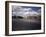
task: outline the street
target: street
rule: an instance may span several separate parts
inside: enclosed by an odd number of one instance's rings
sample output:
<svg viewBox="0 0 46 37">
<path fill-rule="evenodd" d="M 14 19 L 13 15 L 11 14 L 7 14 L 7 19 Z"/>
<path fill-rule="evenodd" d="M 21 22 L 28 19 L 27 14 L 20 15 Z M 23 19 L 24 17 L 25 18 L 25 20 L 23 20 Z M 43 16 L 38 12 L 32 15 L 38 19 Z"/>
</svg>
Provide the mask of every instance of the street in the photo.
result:
<svg viewBox="0 0 46 37">
<path fill-rule="evenodd" d="M 29 20 L 30 21 L 26 20 L 28 21 L 21 19 L 14 19 L 13 17 L 12 22 L 12 31 L 23 30 L 37 30 L 41 29 L 41 22 L 39 21 L 32 22 L 32 19 L 31 21 Z"/>
</svg>

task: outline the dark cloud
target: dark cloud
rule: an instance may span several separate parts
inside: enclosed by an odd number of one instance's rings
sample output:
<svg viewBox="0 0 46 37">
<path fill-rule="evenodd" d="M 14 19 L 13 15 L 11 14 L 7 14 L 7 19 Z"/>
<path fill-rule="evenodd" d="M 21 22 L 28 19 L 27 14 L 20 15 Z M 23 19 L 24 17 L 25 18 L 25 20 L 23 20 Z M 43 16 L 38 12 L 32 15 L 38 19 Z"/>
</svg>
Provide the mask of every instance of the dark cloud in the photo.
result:
<svg viewBox="0 0 46 37">
<path fill-rule="evenodd" d="M 12 11 L 14 13 L 12 13 L 14 17 L 14 15 L 19 16 L 26 16 L 30 14 L 30 15 L 34 15 L 34 14 L 38 15 L 41 11 L 41 7 L 36 7 L 24 6 L 12 6 Z"/>
</svg>

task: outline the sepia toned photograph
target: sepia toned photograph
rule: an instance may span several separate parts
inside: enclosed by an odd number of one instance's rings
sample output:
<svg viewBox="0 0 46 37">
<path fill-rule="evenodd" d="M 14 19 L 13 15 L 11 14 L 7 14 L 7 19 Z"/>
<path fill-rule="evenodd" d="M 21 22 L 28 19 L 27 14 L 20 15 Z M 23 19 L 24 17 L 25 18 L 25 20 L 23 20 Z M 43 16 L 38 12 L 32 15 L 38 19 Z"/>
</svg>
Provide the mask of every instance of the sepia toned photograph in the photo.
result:
<svg viewBox="0 0 46 37">
<path fill-rule="evenodd" d="M 45 4 L 44 3 L 40 3 L 30 2 L 21 2 L 17 1 L 19 2 L 15 1 L 6 1 L 5 3 L 6 7 L 5 5 L 6 9 L 5 10 L 5 20 L 6 18 L 5 23 L 5 34 L 8 35 L 14 36 L 17 35 L 26 35 L 29 34 L 27 35 L 36 34 L 45 34 Z"/>
</svg>

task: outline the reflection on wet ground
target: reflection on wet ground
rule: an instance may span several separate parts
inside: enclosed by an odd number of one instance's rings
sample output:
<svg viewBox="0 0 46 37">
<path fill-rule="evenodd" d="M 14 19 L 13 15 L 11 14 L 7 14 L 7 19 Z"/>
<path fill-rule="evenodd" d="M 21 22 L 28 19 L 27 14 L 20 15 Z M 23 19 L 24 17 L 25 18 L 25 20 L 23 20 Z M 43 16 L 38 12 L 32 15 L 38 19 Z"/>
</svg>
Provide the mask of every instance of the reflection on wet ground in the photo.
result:
<svg viewBox="0 0 46 37">
<path fill-rule="evenodd" d="M 16 19 L 12 18 L 12 31 L 23 30 L 37 30 L 41 29 L 41 21 L 37 20 L 29 19 Z"/>
</svg>

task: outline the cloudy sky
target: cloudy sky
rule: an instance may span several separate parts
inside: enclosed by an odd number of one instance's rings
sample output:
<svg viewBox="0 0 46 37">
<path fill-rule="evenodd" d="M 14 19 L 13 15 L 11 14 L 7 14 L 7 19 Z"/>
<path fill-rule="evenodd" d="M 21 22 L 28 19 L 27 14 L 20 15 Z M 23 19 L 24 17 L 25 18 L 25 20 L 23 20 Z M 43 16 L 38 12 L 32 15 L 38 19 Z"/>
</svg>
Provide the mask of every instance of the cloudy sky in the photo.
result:
<svg viewBox="0 0 46 37">
<path fill-rule="evenodd" d="M 41 12 L 41 7 L 37 7 L 25 6 L 17 6 L 13 5 L 12 8 L 12 16 L 30 16 L 28 15 L 32 16 L 35 15 L 39 15 Z"/>
</svg>

